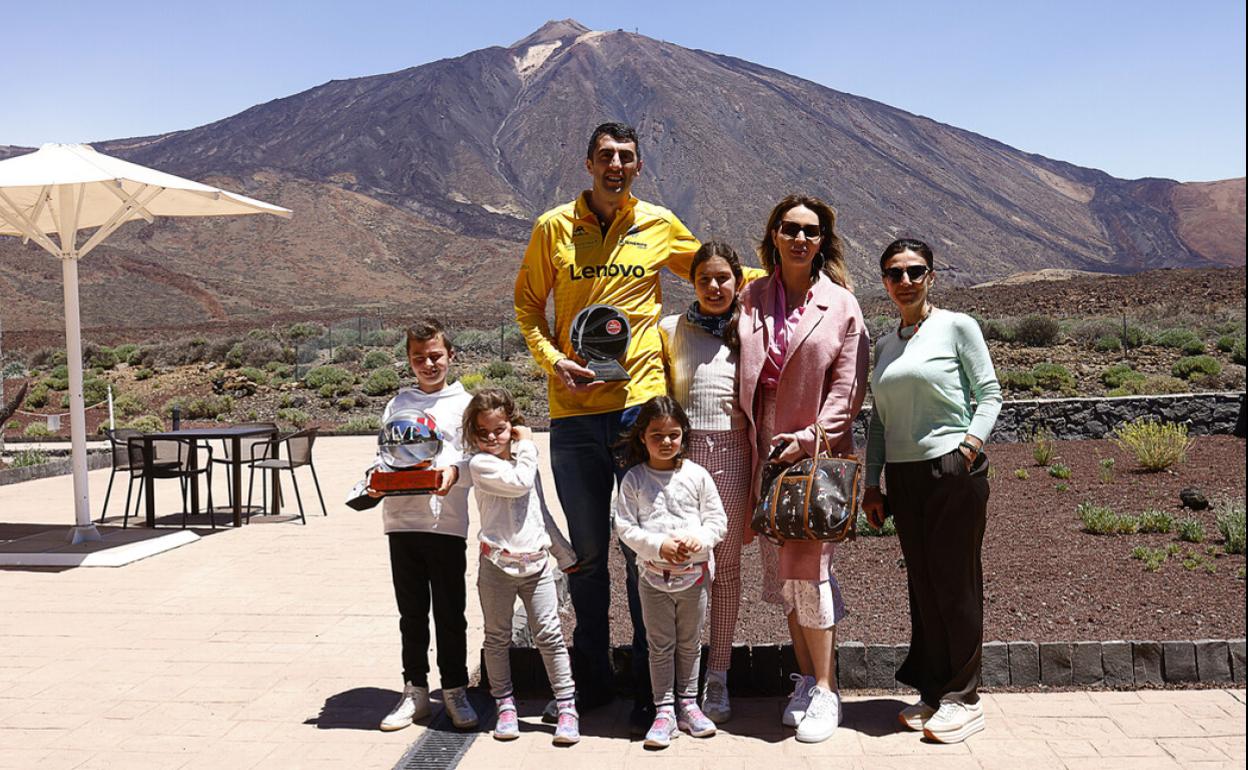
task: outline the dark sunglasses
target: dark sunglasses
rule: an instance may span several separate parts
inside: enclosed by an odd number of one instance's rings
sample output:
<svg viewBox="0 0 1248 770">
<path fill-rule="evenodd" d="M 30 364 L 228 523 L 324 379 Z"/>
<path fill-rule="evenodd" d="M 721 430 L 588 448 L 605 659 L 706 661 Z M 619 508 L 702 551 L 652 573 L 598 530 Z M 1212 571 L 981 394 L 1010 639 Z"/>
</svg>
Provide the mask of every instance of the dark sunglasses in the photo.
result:
<svg viewBox="0 0 1248 770">
<path fill-rule="evenodd" d="M 901 282 L 903 275 L 908 277 L 912 283 L 916 283 L 924 277 L 929 272 L 929 268 L 925 265 L 913 265 L 905 268 L 897 267 L 888 268 L 883 270 L 883 276 L 887 279 L 893 282 Z"/>
<path fill-rule="evenodd" d="M 795 222 L 787 221 L 781 223 L 778 229 L 781 235 L 787 238 L 794 239 L 800 234 L 805 234 L 806 238 L 811 241 L 820 239 L 822 235 L 821 227 L 817 224 L 801 225 Z"/>
</svg>

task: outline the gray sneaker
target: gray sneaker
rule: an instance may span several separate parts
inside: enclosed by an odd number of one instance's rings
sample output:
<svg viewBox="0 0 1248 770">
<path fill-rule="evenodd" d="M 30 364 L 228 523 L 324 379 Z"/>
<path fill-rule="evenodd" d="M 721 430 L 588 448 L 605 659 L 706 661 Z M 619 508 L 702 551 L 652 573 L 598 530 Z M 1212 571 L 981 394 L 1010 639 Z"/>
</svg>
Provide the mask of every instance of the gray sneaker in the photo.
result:
<svg viewBox="0 0 1248 770">
<path fill-rule="evenodd" d="M 721 724 L 731 719 L 731 709 L 726 682 L 726 675 L 722 672 L 714 672 L 708 671 L 705 682 L 701 708 L 707 718 L 717 724 Z"/>
<path fill-rule="evenodd" d="M 446 711 L 455 727 L 462 730 L 475 728 L 478 723 L 478 717 L 467 697 L 466 687 L 443 689 L 443 703 Z"/>
<path fill-rule="evenodd" d="M 789 727 L 796 727 L 800 724 L 811 701 L 811 694 L 815 685 L 815 678 L 811 676 L 805 676 L 798 673 L 790 674 L 790 679 L 795 682 L 795 688 L 783 712 L 782 723 Z"/>
<path fill-rule="evenodd" d="M 404 690 L 397 703 L 381 722 L 379 726 L 382 731 L 395 731 L 407 727 L 415 721 L 428 716 L 431 712 L 428 688 L 405 684 Z"/>
</svg>

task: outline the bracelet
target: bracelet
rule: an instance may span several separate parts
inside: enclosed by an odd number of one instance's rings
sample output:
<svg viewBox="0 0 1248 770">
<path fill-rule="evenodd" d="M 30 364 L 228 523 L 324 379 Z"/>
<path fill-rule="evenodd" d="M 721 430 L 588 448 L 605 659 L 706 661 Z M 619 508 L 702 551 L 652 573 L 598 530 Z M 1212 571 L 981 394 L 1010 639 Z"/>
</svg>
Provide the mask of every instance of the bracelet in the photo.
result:
<svg viewBox="0 0 1248 770">
<path fill-rule="evenodd" d="M 975 457 L 978 457 L 982 450 L 982 448 L 978 447 L 971 443 L 967 441 L 963 441 L 959 443 L 959 448 L 964 447 L 970 449 L 973 453 Z"/>
</svg>

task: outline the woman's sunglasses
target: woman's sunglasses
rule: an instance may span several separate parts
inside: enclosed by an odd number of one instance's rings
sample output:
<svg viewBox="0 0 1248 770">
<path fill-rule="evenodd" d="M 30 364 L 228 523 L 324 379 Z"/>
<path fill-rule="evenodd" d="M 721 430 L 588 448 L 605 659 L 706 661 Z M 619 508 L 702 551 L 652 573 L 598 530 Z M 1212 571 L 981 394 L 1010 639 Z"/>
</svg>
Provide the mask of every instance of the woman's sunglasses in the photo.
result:
<svg viewBox="0 0 1248 770">
<path fill-rule="evenodd" d="M 903 268 L 899 267 L 892 267 L 883 270 L 883 276 L 890 281 L 897 283 L 901 282 L 903 276 L 908 276 L 912 283 L 916 283 L 924 277 L 929 272 L 929 268 L 925 265 L 914 265 Z"/>
<path fill-rule="evenodd" d="M 821 227 L 816 224 L 801 225 L 795 222 L 785 221 L 780 224 L 778 229 L 780 234 L 785 237 L 791 239 L 796 239 L 799 233 L 805 235 L 807 240 L 813 241 L 818 240 L 822 237 Z"/>
</svg>

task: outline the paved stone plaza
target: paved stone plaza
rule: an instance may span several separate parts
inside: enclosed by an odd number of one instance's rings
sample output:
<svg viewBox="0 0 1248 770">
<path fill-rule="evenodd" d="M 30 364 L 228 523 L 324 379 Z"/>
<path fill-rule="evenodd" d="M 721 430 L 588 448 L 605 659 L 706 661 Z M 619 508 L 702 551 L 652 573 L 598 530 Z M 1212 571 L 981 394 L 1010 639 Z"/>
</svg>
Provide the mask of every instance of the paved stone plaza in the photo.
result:
<svg viewBox="0 0 1248 770">
<path fill-rule="evenodd" d="M 0 768 L 392 768 L 426 727 L 384 734 L 374 728 L 400 688 L 398 631 L 385 542 L 377 512 L 351 512 L 341 500 L 373 452 L 373 438 L 322 438 L 314 455 L 331 515 L 322 518 L 307 477 L 308 525 L 262 517 L 240 530 L 199 528 L 200 540 L 119 568 L 0 568 Z M 736 718 L 708 741 L 683 737 L 661 754 L 628 740 L 624 701 L 585 717 L 583 743 L 570 749 L 553 749 L 548 728 L 537 721 L 538 702 L 526 702 L 520 713 L 527 728 L 513 744 L 499 744 L 483 733 L 472 743 L 460 767 L 713 768 L 719 770 L 783 763 L 783 767 L 1131 767 L 1243 767 L 1245 762 L 1245 692 L 1239 689 L 985 695 L 988 729 L 962 745 L 940 746 L 895 730 L 893 716 L 904 696 L 847 697 L 845 726 L 827 743 L 804 747 L 779 726 L 781 699 L 735 700 Z M 73 519 L 70 477 L 64 476 L 0 487 L 0 530 L 33 524 L 68 525 Z M 179 507 L 175 482 L 159 482 L 156 496 L 162 516 Z M 479 607 L 469 590 L 469 648 L 481 645 Z M 109 471 L 91 472 L 92 505 L 98 516 Z M 115 489 L 110 511 L 119 515 L 124 496 Z M 217 478 L 217 502 L 225 500 L 224 480 Z M 475 585 L 475 562 L 470 559 L 468 582 Z"/>
</svg>

